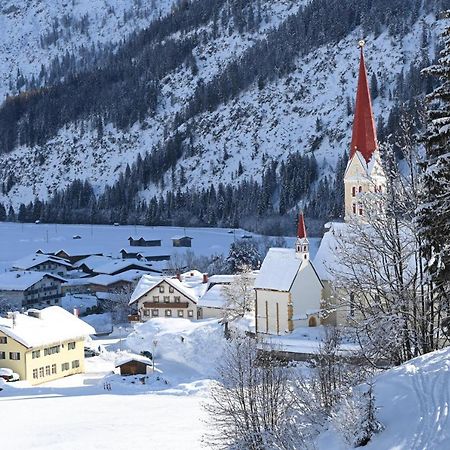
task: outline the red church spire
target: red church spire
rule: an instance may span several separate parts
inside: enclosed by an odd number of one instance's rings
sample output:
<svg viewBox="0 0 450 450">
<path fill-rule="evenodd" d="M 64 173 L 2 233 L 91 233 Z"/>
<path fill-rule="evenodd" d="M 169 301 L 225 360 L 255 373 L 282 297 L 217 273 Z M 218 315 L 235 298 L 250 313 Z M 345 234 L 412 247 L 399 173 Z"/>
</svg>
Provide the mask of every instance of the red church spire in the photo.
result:
<svg viewBox="0 0 450 450">
<path fill-rule="evenodd" d="M 297 236 L 299 239 L 303 239 L 306 238 L 306 229 L 305 225 L 303 212 L 299 214 L 298 229 Z"/>
<path fill-rule="evenodd" d="M 369 162 L 374 151 L 378 148 L 375 123 L 373 113 L 370 93 L 365 64 L 363 51 L 364 41 L 360 41 L 360 47 L 361 51 L 358 84 L 356 99 L 350 156 L 351 159 L 357 150 L 361 153 L 367 162 Z"/>
</svg>

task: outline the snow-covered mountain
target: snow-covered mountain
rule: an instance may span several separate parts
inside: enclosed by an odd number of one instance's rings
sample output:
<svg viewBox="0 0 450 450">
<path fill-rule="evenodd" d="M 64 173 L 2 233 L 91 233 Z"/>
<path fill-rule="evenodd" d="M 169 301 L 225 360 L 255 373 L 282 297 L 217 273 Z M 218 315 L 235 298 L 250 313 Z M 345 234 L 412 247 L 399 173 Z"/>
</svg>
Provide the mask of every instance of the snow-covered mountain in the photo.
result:
<svg viewBox="0 0 450 450">
<path fill-rule="evenodd" d="M 311 44 L 311 51 L 298 53 L 289 70 L 280 69 L 280 75 L 263 80 L 257 78 L 248 88 L 237 90 L 230 100 L 220 101 L 216 108 L 204 108 L 179 126 L 178 131 L 189 129 L 189 149 L 164 176 L 163 181 L 149 185 L 140 194 L 144 199 L 166 190 L 207 187 L 212 183 L 237 181 L 254 177 L 259 180 L 269 160 L 282 161 L 292 152 L 314 153 L 322 176 L 334 173 L 337 159 L 349 146 L 359 53 L 356 43 L 364 32 L 359 24 L 339 39 L 323 39 L 325 45 Z M 194 63 L 185 60 L 160 78 L 157 110 L 125 130 L 105 121 L 100 134 L 92 116 L 66 123 L 42 145 L 16 145 L 12 151 L 0 154 L 0 179 L 9 184 L 0 195 L 0 202 L 16 207 L 37 197 L 45 199 L 77 178 L 90 180 L 98 193 L 113 183 L 138 154 L 150 153 L 175 132 L 172 128 L 176 115 L 182 113 L 201 86 L 220 76 L 231 63 L 240 61 L 247 51 L 262 41 L 270 42 L 270 34 L 299 12 L 301 7 L 319 0 L 260 0 L 252 12 L 260 21 L 258 26 L 239 27 L 223 11 L 231 11 L 237 1 L 217 1 L 217 13 L 197 27 L 171 33 L 164 41 L 192 38 L 196 40 L 192 53 Z M 30 0 L 24 3 L 10 0 L 2 3 L 0 14 L 0 65 L 1 95 L 23 89 L 16 76 L 35 77 L 37 86 L 42 66 L 50 71 L 56 57 L 63 58 L 66 53 L 82 55 L 86 48 L 111 45 L 114 52 L 129 35 L 150 25 L 156 18 L 170 14 L 173 4 L 187 8 L 182 2 L 163 0 L 124 2 L 120 0 Z M 421 65 L 424 59 L 433 60 L 439 28 L 433 8 L 426 10 L 422 5 L 408 32 L 396 33 L 384 25 L 375 33 L 366 35 L 366 60 L 370 74 L 376 74 L 379 94 L 374 100 L 375 116 L 386 120 L 395 101 L 394 94 L 400 73 L 407 72 L 412 64 Z"/>
</svg>

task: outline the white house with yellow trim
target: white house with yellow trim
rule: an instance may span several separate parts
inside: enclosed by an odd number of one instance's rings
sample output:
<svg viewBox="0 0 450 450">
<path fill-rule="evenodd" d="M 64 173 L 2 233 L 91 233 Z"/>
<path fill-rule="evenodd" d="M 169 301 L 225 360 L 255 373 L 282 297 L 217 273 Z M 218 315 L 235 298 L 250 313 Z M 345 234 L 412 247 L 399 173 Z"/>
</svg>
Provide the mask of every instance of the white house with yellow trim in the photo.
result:
<svg viewBox="0 0 450 450">
<path fill-rule="evenodd" d="M 323 286 L 309 258 L 309 243 L 307 239 L 303 216 L 300 215 L 298 235 L 295 249 L 277 248 L 271 248 L 264 260 L 255 282 L 256 300 L 255 314 L 256 318 L 256 332 L 278 335 L 291 332 L 297 327 L 316 326 L 320 324 L 321 299 Z"/>
<path fill-rule="evenodd" d="M 0 318 L 0 368 L 8 368 L 19 374 L 21 380 L 26 380 L 35 385 L 71 375 L 84 372 L 84 340 L 91 334 L 95 333 L 94 328 L 58 306 L 53 306 L 40 310 L 29 310 L 25 313 L 10 313 L 7 318 Z"/>
</svg>

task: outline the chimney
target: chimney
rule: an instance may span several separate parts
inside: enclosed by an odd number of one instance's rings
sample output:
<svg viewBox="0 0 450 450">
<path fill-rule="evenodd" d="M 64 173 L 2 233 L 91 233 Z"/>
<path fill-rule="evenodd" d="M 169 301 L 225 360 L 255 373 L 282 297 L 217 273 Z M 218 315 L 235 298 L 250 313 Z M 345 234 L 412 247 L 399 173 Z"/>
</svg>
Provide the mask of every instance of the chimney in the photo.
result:
<svg viewBox="0 0 450 450">
<path fill-rule="evenodd" d="M 207 273 L 203 273 L 203 281 L 204 285 L 206 283 L 208 283 L 208 275 Z"/>
<path fill-rule="evenodd" d="M 79 310 L 78 308 L 74 308 L 73 311 L 73 315 L 78 318 L 79 316 Z"/>
</svg>

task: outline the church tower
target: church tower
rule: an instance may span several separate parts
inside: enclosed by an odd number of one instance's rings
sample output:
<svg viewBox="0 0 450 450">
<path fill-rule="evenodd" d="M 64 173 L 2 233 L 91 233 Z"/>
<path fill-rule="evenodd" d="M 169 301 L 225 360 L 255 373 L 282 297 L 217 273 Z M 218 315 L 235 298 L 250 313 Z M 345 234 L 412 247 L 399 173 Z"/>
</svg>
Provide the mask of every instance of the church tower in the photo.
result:
<svg viewBox="0 0 450 450">
<path fill-rule="evenodd" d="M 297 236 L 296 243 L 296 257 L 305 260 L 309 260 L 309 242 L 307 238 L 304 218 L 303 211 L 299 216 Z"/>
<path fill-rule="evenodd" d="M 381 164 L 369 86 L 364 58 L 364 41 L 359 41 L 360 58 L 358 82 L 350 154 L 349 160 L 344 177 L 345 191 L 345 220 L 348 221 L 352 218 L 357 217 L 363 220 L 365 215 L 365 203 L 362 198 L 368 193 L 378 193 L 384 191 L 386 183 L 385 175 Z"/>
</svg>

